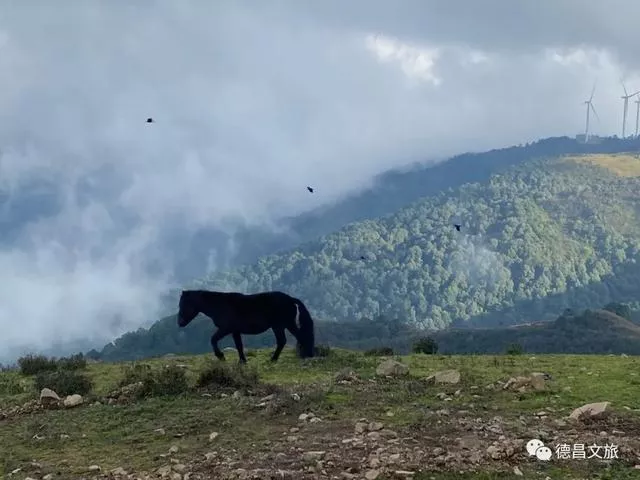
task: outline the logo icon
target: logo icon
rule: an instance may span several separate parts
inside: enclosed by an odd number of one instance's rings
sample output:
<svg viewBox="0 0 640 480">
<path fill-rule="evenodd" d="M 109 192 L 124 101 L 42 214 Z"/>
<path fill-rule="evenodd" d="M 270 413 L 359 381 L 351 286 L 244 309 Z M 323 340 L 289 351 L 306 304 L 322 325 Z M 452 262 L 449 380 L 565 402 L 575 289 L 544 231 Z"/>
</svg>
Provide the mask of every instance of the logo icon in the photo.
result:
<svg viewBox="0 0 640 480">
<path fill-rule="evenodd" d="M 526 443 L 526 449 L 529 455 L 530 456 L 534 456 L 538 459 L 542 461 L 549 461 L 552 456 L 552 452 L 550 448 L 545 446 L 541 440 L 537 439 L 533 439 Z"/>
</svg>

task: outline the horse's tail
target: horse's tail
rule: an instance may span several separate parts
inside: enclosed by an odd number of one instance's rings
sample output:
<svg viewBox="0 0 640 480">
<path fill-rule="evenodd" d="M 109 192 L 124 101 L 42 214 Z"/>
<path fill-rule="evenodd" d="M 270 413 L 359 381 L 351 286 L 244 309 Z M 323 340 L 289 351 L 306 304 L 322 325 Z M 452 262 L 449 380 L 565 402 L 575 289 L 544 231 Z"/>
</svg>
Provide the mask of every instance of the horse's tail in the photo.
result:
<svg viewBox="0 0 640 480">
<path fill-rule="evenodd" d="M 298 336 L 299 348 L 297 348 L 298 354 L 301 358 L 314 357 L 315 352 L 314 325 L 310 313 L 302 301 L 295 299 L 294 302 L 296 306 L 296 313 L 295 322 L 299 332 Z"/>
</svg>

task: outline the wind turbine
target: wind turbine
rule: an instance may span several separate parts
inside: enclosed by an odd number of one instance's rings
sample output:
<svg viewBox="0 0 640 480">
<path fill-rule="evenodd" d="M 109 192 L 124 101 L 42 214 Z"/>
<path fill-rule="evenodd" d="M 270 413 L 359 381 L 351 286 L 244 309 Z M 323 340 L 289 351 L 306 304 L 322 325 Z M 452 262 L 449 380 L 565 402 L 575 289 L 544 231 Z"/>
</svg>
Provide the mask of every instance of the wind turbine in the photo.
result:
<svg viewBox="0 0 640 480">
<path fill-rule="evenodd" d="M 623 82 L 621 81 L 625 94 L 625 95 L 620 97 L 624 100 L 623 116 L 622 135 L 623 140 L 625 138 L 626 126 L 626 121 L 628 109 L 628 99 L 640 93 L 640 91 L 636 91 L 636 92 L 630 95 L 627 92 Z"/>
<path fill-rule="evenodd" d="M 636 121 L 635 136 L 637 139 L 639 131 L 640 111 L 640 100 L 636 100 L 635 102 L 637 106 L 636 117 Z"/>
<path fill-rule="evenodd" d="M 599 118 L 595 109 L 593 106 L 592 101 L 595 92 L 596 84 L 595 81 L 590 98 L 584 102 L 586 105 L 586 118 L 585 139 L 585 143 L 588 141 L 589 137 L 590 116 L 590 112 L 592 109 L 599 121 Z"/>
</svg>

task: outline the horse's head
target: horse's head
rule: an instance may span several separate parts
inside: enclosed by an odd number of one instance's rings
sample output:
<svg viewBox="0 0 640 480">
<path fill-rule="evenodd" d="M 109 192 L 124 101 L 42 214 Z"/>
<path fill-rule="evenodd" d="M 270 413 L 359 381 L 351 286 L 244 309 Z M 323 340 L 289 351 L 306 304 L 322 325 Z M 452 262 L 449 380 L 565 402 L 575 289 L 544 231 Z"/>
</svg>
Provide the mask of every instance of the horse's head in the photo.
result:
<svg viewBox="0 0 640 480">
<path fill-rule="evenodd" d="M 199 304 L 199 296 L 197 291 L 188 291 L 182 291 L 179 302 L 179 310 L 177 316 L 177 323 L 179 327 L 185 327 L 200 313 Z"/>
</svg>

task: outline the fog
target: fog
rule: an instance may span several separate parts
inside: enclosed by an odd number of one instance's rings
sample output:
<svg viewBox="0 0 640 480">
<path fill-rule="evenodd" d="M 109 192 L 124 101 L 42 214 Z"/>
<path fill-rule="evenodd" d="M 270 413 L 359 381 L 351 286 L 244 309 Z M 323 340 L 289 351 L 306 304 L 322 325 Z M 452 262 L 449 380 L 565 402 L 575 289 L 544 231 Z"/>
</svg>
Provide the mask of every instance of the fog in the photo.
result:
<svg viewBox="0 0 640 480">
<path fill-rule="evenodd" d="M 56 3 L 32 0 L 28 2 L 4 2 L 0 8 L 0 191 L 3 196 L 0 224 L 6 227 L 0 242 L 0 330 L 0 360 L 28 350 L 44 350 L 55 344 L 87 340 L 97 345 L 154 320 L 160 312 L 159 295 L 178 284 L 174 273 L 190 252 L 166 250 L 167 238 L 177 233 L 187 238 L 208 227 L 232 233 L 239 224 L 278 228 L 278 219 L 325 205 L 369 186 L 377 173 L 420 160 L 429 163 L 463 151 L 477 151 L 584 131 L 584 103 L 597 79 L 594 102 L 600 121 L 592 117 L 592 133 L 621 135 L 622 77 L 630 93 L 640 88 L 640 77 L 635 69 L 639 42 L 629 9 L 640 9 L 633 1 L 621 2 L 623 9 L 559 0 L 535 8 L 508 1 L 465 1 L 349 2 L 244 2 L 168 1 L 145 2 L 72 1 Z M 233 241 L 223 249 L 212 249 L 201 262 L 213 270 L 227 263 L 234 253 Z M 631 101 L 627 134 L 635 130 L 635 104 Z"/>
</svg>

